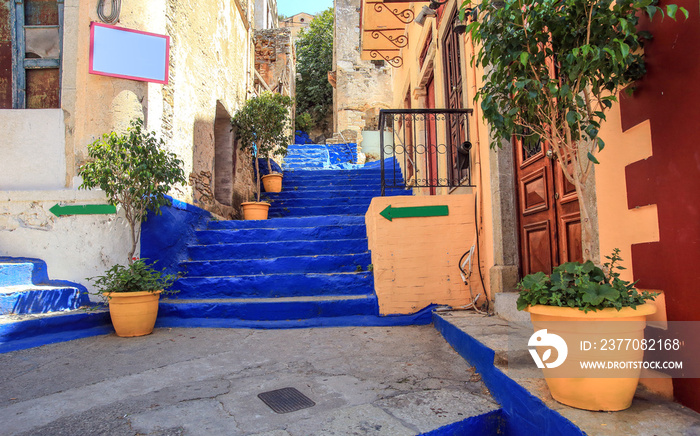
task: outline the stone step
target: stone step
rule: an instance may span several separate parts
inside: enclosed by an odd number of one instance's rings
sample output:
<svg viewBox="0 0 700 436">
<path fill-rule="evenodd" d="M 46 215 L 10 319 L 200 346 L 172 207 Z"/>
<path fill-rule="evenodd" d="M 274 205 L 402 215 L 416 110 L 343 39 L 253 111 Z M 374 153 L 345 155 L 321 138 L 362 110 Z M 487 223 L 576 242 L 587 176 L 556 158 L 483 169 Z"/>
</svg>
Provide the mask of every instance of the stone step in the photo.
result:
<svg viewBox="0 0 700 436">
<path fill-rule="evenodd" d="M 192 245 L 188 247 L 189 258 L 194 261 L 236 259 L 270 258 L 279 257 L 281 253 L 293 253 L 298 256 L 309 255 L 354 254 L 366 252 L 368 248 L 367 239 L 352 239 L 318 240 L 267 242 L 260 242 L 237 244 Z"/>
<path fill-rule="evenodd" d="M 34 284 L 36 264 L 28 259 L 20 259 L 4 258 L 0 257 L 0 286 L 25 285 L 29 285 Z"/>
<path fill-rule="evenodd" d="M 359 295 L 370 294 L 374 291 L 372 272 L 358 272 L 325 274 L 311 273 L 248 275 L 241 275 L 233 277 L 185 277 L 180 279 L 174 284 L 173 290 L 181 291 L 170 298 L 179 299 L 254 298 L 262 298 L 337 295 Z"/>
<path fill-rule="evenodd" d="M 359 189 L 349 192 L 338 189 L 319 189 L 289 190 L 278 193 L 269 193 L 264 195 L 264 200 L 272 203 L 293 201 L 298 200 L 300 201 L 314 199 L 328 203 L 346 203 L 355 199 L 369 199 L 380 196 L 381 192 L 380 188 L 373 188 L 369 189 Z M 411 191 L 393 188 L 394 189 L 385 189 L 385 196 L 390 196 L 411 195 Z"/>
<path fill-rule="evenodd" d="M 313 273 L 357 272 L 366 271 L 371 263 L 371 255 L 367 253 L 339 255 L 291 256 L 271 258 L 231 260 L 189 261 L 180 263 L 180 270 L 185 272 L 187 277 L 199 277 L 204 276 L 208 277 L 231 276 L 250 274 Z"/>
<path fill-rule="evenodd" d="M 288 206 L 278 206 L 273 203 L 270 208 L 268 214 L 271 217 L 283 217 L 306 216 L 322 216 L 330 214 L 342 214 L 349 215 L 364 216 L 368 209 L 370 204 L 370 200 L 360 201 L 355 203 L 346 205 L 320 206 L 302 206 L 298 207 Z"/>
<path fill-rule="evenodd" d="M 216 230 L 200 230 L 195 232 L 199 245 L 214 244 L 225 244 L 255 242 L 270 241 L 285 241 L 314 239 L 318 240 L 367 238 L 365 224 L 360 225 L 348 225 L 340 226 L 334 225 L 309 227 L 287 228 L 251 228 Z"/>
<path fill-rule="evenodd" d="M 376 295 L 344 296 L 302 297 L 278 298 L 197 300 L 174 299 L 161 300 L 159 311 L 159 317 L 176 317 L 180 319 L 193 318 L 219 318 L 256 321 L 277 321 L 307 319 L 321 317 L 333 317 L 363 315 L 378 315 L 378 309 Z"/>
<path fill-rule="evenodd" d="M 98 307 L 88 311 L 82 309 L 56 313 L 25 315 L 8 315 L 0 316 L 0 353 L 2 353 L 81 338 L 112 333 L 113 331 L 108 309 Z"/>
<path fill-rule="evenodd" d="M 269 229 L 288 228 L 307 227 L 330 226 L 364 225 L 364 218 L 354 216 L 334 215 L 323 217 L 304 217 L 278 218 L 271 220 L 238 220 L 210 221 L 207 228 L 211 230 L 232 229 L 242 229 L 265 228 Z"/>
<path fill-rule="evenodd" d="M 80 308 L 89 304 L 89 298 L 86 294 L 84 289 L 80 289 L 76 287 L 65 287 L 26 285 L 0 287 L 0 315 L 15 314 L 35 314 L 71 310 Z"/>
<path fill-rule="evenodd" d="M 310 193 L 306 196 L 295 196 L 281 195 L 276 198 L 269 198 L 271 208 L 277 209 L 287 207 L 309 207 L 322 205 L 331 206 L 335 206 L 356 205 L 364 207 L 370 204 L 372 199 L 379 196 L 380 192 L 378 190 L 375 194 L 353 195 L 346 198 L 335 196 L 327 195 L 322 192 Z M 389 192 L 387 196 L 394 196 L 407 195 L 403 193 Z"/>
</svg>

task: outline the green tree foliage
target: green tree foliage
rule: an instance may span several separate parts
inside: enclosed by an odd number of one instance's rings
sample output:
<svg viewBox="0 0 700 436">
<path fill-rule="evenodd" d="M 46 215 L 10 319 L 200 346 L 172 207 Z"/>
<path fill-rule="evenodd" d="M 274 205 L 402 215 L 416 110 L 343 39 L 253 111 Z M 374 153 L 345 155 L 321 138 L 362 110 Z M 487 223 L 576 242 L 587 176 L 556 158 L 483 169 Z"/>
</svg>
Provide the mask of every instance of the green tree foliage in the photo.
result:
<svg viewBox="0 0 700 436">
<path fill-rule="evenodd" d="M 293 103 L 291 98 L 277 93 L 265 92 L 258 96 L 247 100 L 243 108 L 236 113 L 231 121 L 240 142 L 241 149 L 249 152 L 255 159 L 257 178 L 257 201 L 260 202 L 260 174 L 257 157 L 267 158 L 268 163 L 268 170 L 272 171 L 270 160 L 273 156 L 285 156 L 287 152 L 287 145 L 294 139 L 287 134 L 291 131 L 290 109 Z"/>
<path fill-rule="evenodd" d="M 332 70 L 333 48 L 333 34 L 334 14 L 332 7 L 315 16 L 308 29 L 304 29 L 299 32 L 296 44 L 297 56 L 297 69 L 298 77 L 296 83 L 296 99 L 297 105 L 296 114 L 297 118 L 304 113 L 310 114 L 314 122 L 321 128 L 326 128 L 325 121 L 326 115 L 332 110 L 333 90 L 328 80 L 327 73 Z"/>
<path fill-rule="evenodd" d="M 182 167 L 183 163 L 175 154 L 163 150 L 164 144 L 163 139 L 157 139 L 154 132 L 144 132 L 143 121 L 139 119 L 132 122 L 126 134 L 120 136 L 114 132 L 107 133 L 88 146 L 89 162 L 80 167 L 79 174 L 83 179 L 80 189 L 89 189 L 98 187 L 104 191 L 110 204 L 121 205 L 130 228 L 132 246 L 128 256 L 129 265 L 134 262 L 134 255 L 140 237 L 141 229 L 138 224 L 146 219 L 149 210 L 159 216 L 161 206 L 169 205 L 170 201 L 165 196 L 174 185 L 186 183 Z"/>
<path fill-rule="evenodd" d="M 473 40 L 481 45 L 474 61 L 485 68 L 484 86 L 475 95 L 492 130 L 493 147 L 500 147 L 503 141 L 510 141 L 513 136 L 526 141 L 545 140 L 552 149 L 566 177 L 576 188 L 581 210 L 583 260 L 593 260 L 593 229 L 585 191 L 593 165 L 598 163 L 597 155 L 606 145 L 598 133 L 606 113 L 617 99 L 617 93 L 644 75 L 643 42 L 651 38 L 650 33 L 638 31 L 639 15 L 644 14 L 661 19 L 665 12 L 652 0 L 505 0 L 499 1 L 483 0 L 474 5 L 468 1 L 463 4 L 461 14 L 469 13 L 474 21 L 467 26 Z M 677 10 L 688 16 L 686 9 L 671 5 L 666 7 L 666 14 L 674 20 Z"/>
</svg>

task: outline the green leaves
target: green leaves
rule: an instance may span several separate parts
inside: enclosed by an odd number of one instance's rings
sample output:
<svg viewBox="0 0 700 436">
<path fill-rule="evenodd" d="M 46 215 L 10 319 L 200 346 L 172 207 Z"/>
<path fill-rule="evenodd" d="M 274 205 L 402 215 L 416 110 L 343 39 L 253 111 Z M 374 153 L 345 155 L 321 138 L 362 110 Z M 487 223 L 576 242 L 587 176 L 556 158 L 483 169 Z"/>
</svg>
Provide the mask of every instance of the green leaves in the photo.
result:
<svg viewBox="0 0 700 436">
<path fill-rule="evenodd" d="M 299 32 L 296 47 L 297 54 L 296 107 L 297 116 L 304 113 L 309 113 L 318 127 L 325 129 L 326 117 L 328 113 L 332 113 L 333 89 L 328 80 L 327 73 L 333 70 L 333 28 L 334 18 L 333 9 L 329 8 L 316 16 L 310 23 L 309 27 Z"/>
<path fill-rule="evenodd" d="M 555 267 L 551 275 L 540 272 L 525 276 L 517 286 L 521 290 L 517 303 L 518 310 L 524 310 L 527 306 L 536 304 L 563 307 L 574 307 L 579 308 L 585 312 L 608 308 L 636 307 L 648 300 L 653 300 L 656 294 L 645 291 L 641 293 L 634 289 L 634 283 L 630 283 L 619 278 L 617 262 L 621 260 L 619 256 L 619 249 L 615 249 L 612 256 L 605 256 L 612 261 L 604 265 L 606 272 L 589 261 L 584 263 L 574 262 L 568 262 Z"/>
<path fill-rule="evenodd" d="M 172 286 L 178 276 L 165 274 L 165 268 L 161 271 L 156 270 L 144 261 L 148 259 L 136 259 L 134 262 L 126 266 L 117 264 L 107 271 L 104 275 L 86 279 L 92 282 L 97 289 L 97 294 L 116 292 L 152 292 L 160 290 L 166 290 Z M 179 291 L 168 291 L 168 293 L 175 293 Z"/>
<path fill-rule="evenodd" d="M 162 139 L 158 139 L 154 132 L 144 132 L 143 121 L 139 119 L 132 122 L 126 134 L 120 136 L 114 132 L 107 133 L 88 146 L 89 161 L 80 168 L 78 174 L 84 179 L 79 189 L 90 189 L 98 187 L 104 191 L 110 204 L 122 206 L 132 232 L 132 248 L 129 254 L 129 261 L 133 257 L 138 239 L 137 223 L 145 220 L 149 211 L 159 215 L 161 206 L 170 204 L 169 200 L 165 197 L 174 185 L 186 183 L 182 167 L 184 163 L 175 154 L 164 150 L 165 145 Z"/>
</svg>

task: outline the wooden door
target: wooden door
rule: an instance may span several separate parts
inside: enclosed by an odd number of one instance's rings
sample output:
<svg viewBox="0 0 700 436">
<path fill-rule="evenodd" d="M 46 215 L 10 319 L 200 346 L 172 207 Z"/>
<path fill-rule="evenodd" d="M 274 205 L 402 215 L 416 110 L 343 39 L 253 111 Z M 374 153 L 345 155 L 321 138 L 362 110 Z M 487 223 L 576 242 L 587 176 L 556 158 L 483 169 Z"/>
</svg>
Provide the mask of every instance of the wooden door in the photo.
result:
<svg viewBox="0 0 700 436">
<path fill-rule="evenodd" d="M 548 274 L 552 272 L 553 267 L 567 261 L 581 260 L 580 217 L 575 189 L 565 178 L 558 163 L 554 157 L 553 152 L 545 142 L 531 138 L 515 141 L 516 179 L 517 183 L 520 238 L 521 268 L 524 275 L 541 271 Z"/>
</svg>

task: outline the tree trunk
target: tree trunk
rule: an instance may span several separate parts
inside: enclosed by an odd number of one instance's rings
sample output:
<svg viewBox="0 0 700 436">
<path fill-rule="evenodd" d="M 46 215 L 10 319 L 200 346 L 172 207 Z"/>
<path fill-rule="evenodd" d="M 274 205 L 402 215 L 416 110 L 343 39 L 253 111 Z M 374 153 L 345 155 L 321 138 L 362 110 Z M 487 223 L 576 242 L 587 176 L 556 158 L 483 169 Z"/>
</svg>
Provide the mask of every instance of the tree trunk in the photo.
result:
<svg viewBox="0 0 700 436">
<path fill-rule="evenodd" d="M 594 259 L 593 254 L 595 250 L 595 246 L 593 225 L 589 208 L 590 205 L 584 189 L 584 185 L 580 182 L 580 174 L 577 172 L 574 176 L 574 185 L 576 189 L 579 204 L 581 224 L 581 234 L 582 256 L 583 262 L 590 260 L 594 263 L 598 263 L 599 259 Z M 588 181 L 593 180 L 589 176 Z"/>
<path fill-rule="evenodd" d="M 261 196 L 261 186 L 260 188 L 261 182 L 261 178 L 259 165 L 259 161 L 257 156 L 255 156 L 255 162 L 257 178 L 257 184 L 256 188 L 257 198 L 257 202 L 260 202 Z"/>
<path fill-rule="evenodd" d="M 140 234 L 140 227 L 137 232 L 135 222 L 129 221 L 129 224 L 131 232 L 131 239 L 132 245 L 130 250 L 128 254 L 128 264 L 130 265 L 134 263 L 134 259 L 138 241 Z"/>
</svg>

